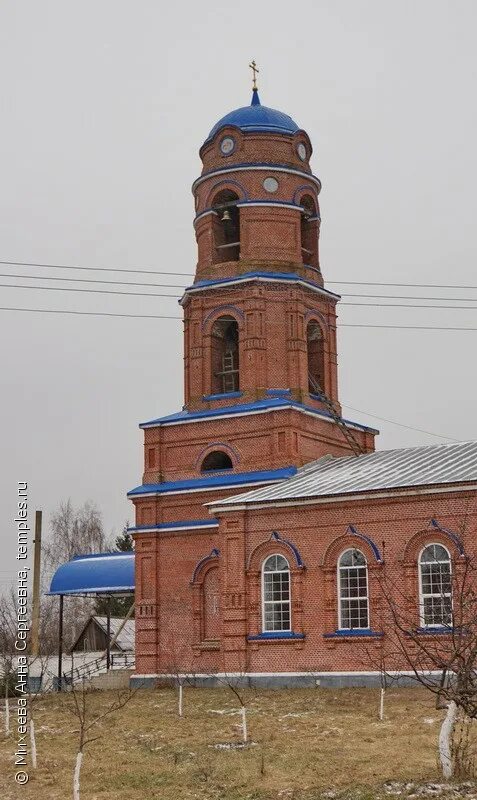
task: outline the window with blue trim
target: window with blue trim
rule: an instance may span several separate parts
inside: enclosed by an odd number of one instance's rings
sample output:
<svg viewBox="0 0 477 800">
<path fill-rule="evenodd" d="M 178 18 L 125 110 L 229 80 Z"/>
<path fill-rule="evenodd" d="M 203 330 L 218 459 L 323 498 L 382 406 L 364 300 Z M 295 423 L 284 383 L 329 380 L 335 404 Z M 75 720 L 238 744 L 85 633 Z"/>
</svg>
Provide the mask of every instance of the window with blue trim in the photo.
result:
<svg viewBox="0 0 477 800">
<path fill-rule="evenodd" d="M 356 549 L 348 549 L 339 557 L 338 566 L 339 620 L 339 629 L 344 630 L 364 630 L 369 628 L 368 566 L 366 558 L 362 552 Z"/>
<path fill-rule="evenodd" d="M 291 603 L 290 580 L 290 566 L 286 558 L 279 554 L 275 554 L 268 557 L 264 562 L 262 568 L 262 632 L 291 632 Z"/>
<path fill-rule="evenodd" d="M 419 585 L 420 607 L 420 623 L 423 628 L 430 628 L 446 626 L 451 626 L 452 620 L 451 558 L 448 550 L 443 545 L 434 543 L 426 546 L 421 553 L 419 559 Z"/>
</svg>

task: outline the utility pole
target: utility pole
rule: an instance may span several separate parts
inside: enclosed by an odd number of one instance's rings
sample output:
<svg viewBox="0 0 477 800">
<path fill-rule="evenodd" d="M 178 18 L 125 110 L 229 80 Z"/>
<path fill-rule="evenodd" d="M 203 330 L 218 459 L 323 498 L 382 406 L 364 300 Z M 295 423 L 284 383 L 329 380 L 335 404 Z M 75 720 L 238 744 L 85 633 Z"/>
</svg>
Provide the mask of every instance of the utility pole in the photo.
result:
<svg viewBox="0 0 477 800">
<path fill-rule="evenodd" d="M 36 510 L 35 517 L 34 559 L 33 578 L 32 615 L 31 640 L 31 655 L 33 658 L 39 655 L 39 633 L 40 611 L 40 582 L 41 560 L 41 545 L 42 523 L 42 510 Z"/>
</svg>

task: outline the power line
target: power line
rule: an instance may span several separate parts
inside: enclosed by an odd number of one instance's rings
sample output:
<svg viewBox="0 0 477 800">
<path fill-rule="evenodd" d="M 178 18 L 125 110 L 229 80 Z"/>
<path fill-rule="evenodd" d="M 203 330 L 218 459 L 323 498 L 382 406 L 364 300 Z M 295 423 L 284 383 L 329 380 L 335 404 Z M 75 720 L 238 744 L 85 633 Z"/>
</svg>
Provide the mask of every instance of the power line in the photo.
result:
<svg viewBox="0 0 477 800">
<path fill-rule="evenodd" d="M 117 285 L 162 288 L 175 288 L 184 289 L 187 285 L 165 284 L 158 283 L 136 282 L 98 279 L 92 278 L 61 277 L 53 276 L 28 275 L 5 273 L 0 273 L 0 278 L 29 279 L 36 280 L 38 279 L 59 282 L 67 282 L 96 283 L 110 285 Z M 367 297 L 367 295 L 362 296 Z"/>
<path fill-rule="evenodd" d="M 7 278 L 33 280 L 39 279 L 56 282 L 81 283 L 89 283 L 138 287 L 161 288 L 171 288 L 186 289 L 186 284 L 169 284 L 142 282 L 96 279 L 98 278 L 86 278 L 47 276 L 43 277 L 36 275 L 28 275 L 5 273 L 0 273 L 0 278 Z M 477 302 L 477 298 L 435 297 L 383 295 L 355 293 L 343 293 L 341 297 L 352 298 L 375 299 L 410 300 L 464 302 Z M 341 305 L 351 305 L 346 302 L 342 302 Z M 426 305 L 421 307 L 435 307 Z"/>
<path fill-rule="evenodd" d="M 105 290 L 98 289 L 63 287 L 33 286 L 14 284 L 6 284 L 0 283 L 0 288 L 9 288 L 22 289 L 56 291 L 90 293 L 111 294 L 116 295 L 144 297 L 157 297 L 178 299 L 179 296 L 174 294 L 155 293 L 143 292 L 133 292 L 113 290 L 103 289 Z"/>
<path fill-rule="evenodd" d="M 133 314 L 122 313 L 104 312 L 73 311 L 64 309 L 19 308 L 17 307 L 0 307 L 0 311 L 67 314 L 115 317 L 120 317 L 140 319 L 169 319 L 182 320 L 181 316 L 157 315 Z M 340 323 L 338 327 L 367 328 L 382 328 L 398 330 L 406 329 L 411 330 L 455 331 L 477 331 L 477 328 L 471 327 L 426 326 L 390 325 L 385 325 L 362 323 L 363 324 L 345 323 Z"/>
<path fill-rule="evenodd" d="M 343 407 L 356 412 L 375 419 L 410 430 L 422 433 L 438 438 L 458 442 L 463 441 L 453 437 L 445 436 L 422 429 L 401 423 L 385 418 L 376 415 L 353 407 L 343 402 Z"/>
<path fill-rule="evenodd" d="M 6 288 L 38 290 L 87 293 L 90 294 L 94 293 L 136 297 L 166 298 L 179 299 L 180 296 L 175 294 L 144 292 L 133 292 L 116 290 L 84 288 L 29 285 L 0 283 L 0 288 Z M 477 310 L 477 306 L 461 306 L 409 304 L 395 303 L 357 303 L 344 301 L 340 304 L 343 306 L 364 307 L 387 308 L 403 308 L 430 309 Z"/>
<path fill-rule="evenodd" d="M 192 273 L 167 272 L 154 270 L 140 269 L 109 268 L 101 267 L 90 267 L 58 264 L 27 262 L 10 261 L 0 260 L 0 264 L 14 266 L 22 266 L 44 268 L 65 269 L 108 272 L 137 273 L 149 274 L 168 275 L 187 277 L 194 274 Z"/>
<path fill-rule="evenodd" d="M 477 289 L 477 285 L 460 285 L 454 284 L 450 285 L 430 284 L 397 283 L 379 282 L 351 281 L 328 281 L 327 279 L 326 283 L 337 285 L 348 285 L 371 286 L 390 287 L 413 288 L 427 288 L 452 289 L 475 290 Z"/>
<path fill-rule="evenodd" d="M 182 273 L 175 271 L 161 271 L 148 269 L 132 268 L 131 269 L 121 268 L 92 267 L 34 262 L 27 262 L 0 260 L 0 264 L 5 265 L 60 269 L 112 272 L 138 274 L 172 275 L 187 278 L 195 273 Z M 360 281 L 338 281 L 325 281 L 331 285 L 345 285 L 368 286 L 415 288 L 425 288 L 477 290 L 477 285 L 438 284 L 432 283 L 421 284 L 417 283 L 403 283 Z"/>
<path fill-rule="evenodd" d="M 346 302 L 340 302 L 340 306 L 366 307 L 385 308 L 394 308 L 427 309 L 443 309 L 466 310 L 477 310 L 477 306 L 456 306 L 428 304 L 423 305 L 419 304 L 386 303 L 362 303 Z"/>
<path fill-rule="evenodd" d="M 0 311 L 27 312 L 36 313 L 66 314 L 96 316 L 117 317 L 144 319 L 157 319 L 180 320 L 183 318 L 178 316 L 156 315 L 146 315 L 119 313 L 81 311 L 58 309 L 21 308 L 9 307 L 0 307 Z"/>
<path fill-rule="evenodd" d="M 477 328 L 469 327 L 458 327 L 436 326 L 420 326 L 398 325 L 365 324 L 347 323 L 341 323 L 338 327 L 368 328 L 393 329 L 398 330 L 406 329 L 411 330 L 423 330 L 446 331 L 477 331 Z"/>
</svg>

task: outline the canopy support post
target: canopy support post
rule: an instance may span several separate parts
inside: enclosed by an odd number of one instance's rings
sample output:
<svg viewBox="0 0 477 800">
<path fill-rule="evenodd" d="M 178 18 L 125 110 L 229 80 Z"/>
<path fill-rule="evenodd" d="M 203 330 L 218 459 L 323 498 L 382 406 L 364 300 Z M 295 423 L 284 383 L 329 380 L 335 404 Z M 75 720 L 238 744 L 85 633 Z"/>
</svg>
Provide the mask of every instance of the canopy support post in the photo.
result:
<svg viewBox="0 0 477 800">
<path fill-rule="evenodd" d="M 107 600 L 107 617 L 106 632 L 107 638 L 106 661 L 106 668 L 109 672 L 111 665 L 111 596 L 109 596 Z"/>
<path fill-rule="evenodd" d="M 58 664 L 57 687 L 57 691 L 60 692 L 62 691 L 62 668 L 63 646 L 63 621 L 64 599 L 64 595 L 60 593 L 59 610 L 59 617 L 58 640 Z"/>
</svg>

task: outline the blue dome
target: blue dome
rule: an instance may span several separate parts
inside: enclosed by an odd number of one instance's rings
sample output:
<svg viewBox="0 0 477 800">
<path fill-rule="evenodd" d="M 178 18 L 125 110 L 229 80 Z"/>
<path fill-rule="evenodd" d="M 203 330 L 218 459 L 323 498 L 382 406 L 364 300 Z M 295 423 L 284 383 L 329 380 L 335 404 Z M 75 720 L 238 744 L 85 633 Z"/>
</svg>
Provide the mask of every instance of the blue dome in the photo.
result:
<svg viewBox="0 0 477 800">
<path fill-rule="evenodd" d="M 210 132 L 207 141 L 214 137 L 217 132 L 222 128 L 229 125 L 235 126 L 246 132 L 254 132 L 258 131 L 279 133 L 282 134 L 292 134 L 300 129 L 293 119 L 285 113 L 261 105 L 257 90 L 253 90 L 251 104 L 228 113 L 216 123 Z"/>
</svg>

